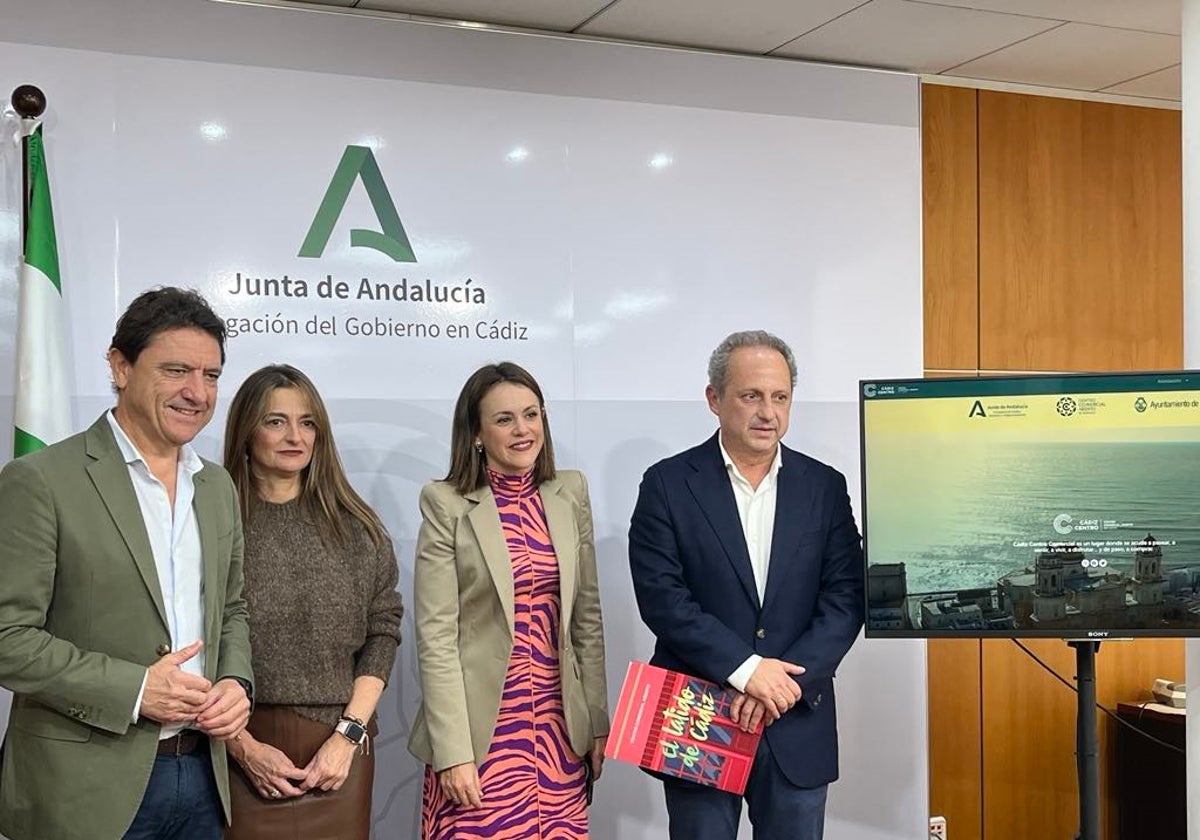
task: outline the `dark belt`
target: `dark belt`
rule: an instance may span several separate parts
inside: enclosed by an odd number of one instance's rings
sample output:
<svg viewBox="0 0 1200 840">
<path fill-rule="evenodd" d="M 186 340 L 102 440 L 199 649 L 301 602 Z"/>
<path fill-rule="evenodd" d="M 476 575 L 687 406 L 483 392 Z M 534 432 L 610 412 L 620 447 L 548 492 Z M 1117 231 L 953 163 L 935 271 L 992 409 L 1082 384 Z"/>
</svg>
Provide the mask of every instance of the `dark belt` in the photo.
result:
<svg viewBox="0 0 1200 840">
<path fill-rule="evenodd" d="M 157 755 L 162 756 L 179 756 L 191 754 L 208 746 L 208 739 L 206 735 L 196 730 L 185 729 L 176 735 L 158 742 Z"/>
</svg>

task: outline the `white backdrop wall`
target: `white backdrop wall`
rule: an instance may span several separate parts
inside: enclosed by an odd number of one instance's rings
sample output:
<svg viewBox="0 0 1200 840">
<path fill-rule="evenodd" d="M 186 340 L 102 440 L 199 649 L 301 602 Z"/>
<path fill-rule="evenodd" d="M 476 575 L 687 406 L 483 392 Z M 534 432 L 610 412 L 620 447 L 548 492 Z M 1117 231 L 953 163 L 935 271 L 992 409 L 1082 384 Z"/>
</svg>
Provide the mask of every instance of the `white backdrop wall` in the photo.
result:
<svg viewBox="0 0 1200 840">
<path fill-rule="evenodd" d="M 136 41 L 121 27 L 43 26 L 46 6 L 65 17 L 72 9 L 47 0 L 16 29 L 32 43 L 0 43 L 0 91 L 35 81 L 50 98 L 46 135 L 75 365 L 76 426 L 83 427 L 111 402 L 103 356 L 116 316 L 139 291 L 164 282 L 198 287 L 235 328 L 222 390 L 225 403 L 245 374 L 268 361 L 288 361 L 310 372 L 330 404 L 340 449 L 354 482 L 381 513 L 398 546 L 402 593 L 410 604 L 418 488 L 446 471 L 451 404 L 464 377 L 485 360 L 513 359 L 532 369 L 546 392 L 561 465 L 584 469 L 592 484 L 613 699 L 628 659 L 648 657 L 652 640 L 637 620 L 626 560 L 626 530 L 641 473 L 650 463 L 705 438 L 716 427 L 703 402 L 704 366 L 711 347 L 732 329 L 766 327 L 792 342 L 802 371 L 789 443 L 843 469 L 858 500 L 857 378 L 920 374 L 920 154 L 917 80 L 909 76 L 347 18 L 160 1 Z M 852 840 L 925 837 L 927 790 L 924 647 L 920 642 L 859 642 L 839 675 L 843 779 L 832 789 L 828 837 Z M 418 698 L 410 616 L 382 714 L 374 824 L 378 838 L 415 837 L 421 769 L 403 747 Z M 350 228 L 380 229 L 359 181 L 320 258 L 296 256 L 338 161 L 348 145 L 371 147 L 417 258 L 410 264 L 350 243 Z M 596 838 L 664 837 L 665 814 L 659 789 L 630 767 L 609 765 L 592 815 Z M 0 356 L 11 360 L 15 329 L 17 227 L 14 147 L 5 142 L 0 222 Z M 329 55 L 343 56 L 357 76 L 297 69 L 305 45 L 319 40 L 308 66 L 328 72 Z M 460 302 L 432 303 L 410 299 L 425 283 L 459 291 Z M 364 277 L 368 286 L 407 284 L 409 301 L 359 296 Z M 247 294 L 247 278 L 286 278 L 291 294 Z M 370 64 L 381 30 L 395 53 L 422 61 Z M 11 417 L 12 365 L 0 368 L 0 416 Z M 224 405 L 198 447 L 217 458 Z M 219 27 L 228 37 L 174 42 L 172 32 Z M 253 65 L 228 62 L 240 43 L 256 43 Z M 321 297 L 317 284 L 346 282 L 346 299 Z M 420 334 L 363 336 L 362 323 Z M 336 322 L 337 334 L 308 334 L 308 322 Z"/>
</svg>

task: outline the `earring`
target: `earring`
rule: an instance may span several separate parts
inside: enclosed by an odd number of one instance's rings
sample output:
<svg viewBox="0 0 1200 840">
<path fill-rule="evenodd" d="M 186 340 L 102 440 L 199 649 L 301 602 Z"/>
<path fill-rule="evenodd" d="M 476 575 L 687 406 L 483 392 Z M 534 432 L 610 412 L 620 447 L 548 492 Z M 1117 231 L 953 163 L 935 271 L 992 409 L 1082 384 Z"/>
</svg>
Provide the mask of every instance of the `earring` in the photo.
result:
<svg viewBox="0 0 1200 840">
<path fill-rule="evenodd" d="M 481 441 L 476 441 L 474 445 L 475 450 L 478 454 L 482 455 L 484 452 L 484 447 Z"/>
</svg>

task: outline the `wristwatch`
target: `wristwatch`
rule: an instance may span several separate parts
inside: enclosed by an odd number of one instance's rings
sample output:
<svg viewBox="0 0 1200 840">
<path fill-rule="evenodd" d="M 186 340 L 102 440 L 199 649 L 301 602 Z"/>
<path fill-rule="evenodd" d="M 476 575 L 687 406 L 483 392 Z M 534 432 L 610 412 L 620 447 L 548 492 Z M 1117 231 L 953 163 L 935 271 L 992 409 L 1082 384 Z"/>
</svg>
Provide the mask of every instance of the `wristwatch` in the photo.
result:
<svg viewBox="0 0 1200 840">
<path fill-rule="evenodd" d="M 253 708 L 254 702 L 254 693 L 253 684 L 244 677 L 230 676 L 218 678 L 218 682 L 221 679 L 231 679 L 237 682 L 242 688 L 247 698 Z"/>
<path fill-rule="evenodd" d="M 346 717 L 342 717 L 338 722 L 335 728 L 336 731 L 352 743 L 359 746 L 363 746 L 367 739 L 367 732 L 365 726 L 360 721 Z"/>
</svg>

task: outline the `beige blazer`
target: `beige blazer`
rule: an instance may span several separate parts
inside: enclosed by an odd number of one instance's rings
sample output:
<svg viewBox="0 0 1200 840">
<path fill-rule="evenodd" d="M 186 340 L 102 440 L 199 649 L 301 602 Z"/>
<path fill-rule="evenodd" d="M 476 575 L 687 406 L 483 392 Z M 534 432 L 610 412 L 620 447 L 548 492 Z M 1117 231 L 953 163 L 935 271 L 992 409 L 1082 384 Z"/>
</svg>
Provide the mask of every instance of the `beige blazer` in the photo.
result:
<svg viewBox="0 0 1200 840">
<path fill-rule="evenodd" d="M 514 639 L 514 587 L 509 554 L 491 489 L 487 485 L 462 495 L 444 481 L 426 484 L 420 495 L 421 524 L 416 553 L 414 589 L 416 636 L 423 699 L 409 739 L 409 751 L 437 771 L 468 762 L 482 763 L 487 755 L 500 706 L 502 691 Z M 593 738 L 609 734 L 603 634 L 590 505 L 585 478 L 578 471 L 558 471 L 557 477 L 539 487 L 559 566 L 561 599 L 560 668 L 567 731 L 573 751 L 582 756 L 591 750 Z"/>
</svg>

